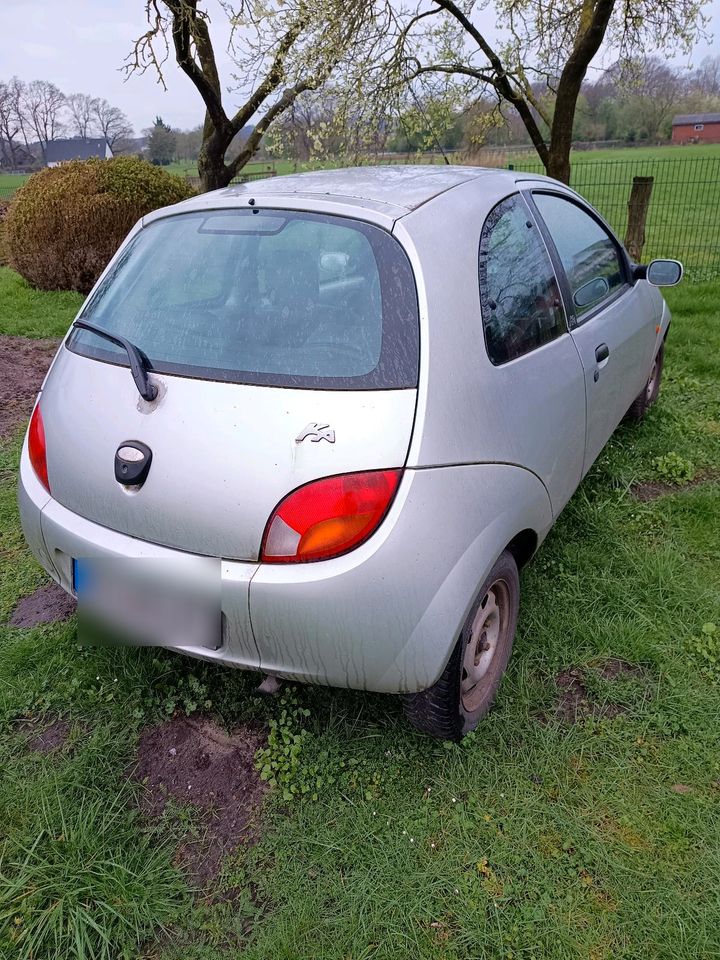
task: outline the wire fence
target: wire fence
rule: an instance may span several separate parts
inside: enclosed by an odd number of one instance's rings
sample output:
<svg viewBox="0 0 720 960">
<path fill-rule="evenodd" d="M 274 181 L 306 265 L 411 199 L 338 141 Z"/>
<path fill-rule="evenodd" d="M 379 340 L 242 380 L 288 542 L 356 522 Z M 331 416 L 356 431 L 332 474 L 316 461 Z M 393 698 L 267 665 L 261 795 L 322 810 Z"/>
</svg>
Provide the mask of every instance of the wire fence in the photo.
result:
<svg viewBox="0 0 720 960">
<path fill-rule="evenodd" d="M 634 176 L 653 177 L 653 183 L 646 223 L 642 258 L 645 262 L 656 257 L 673 257 L 684 262 L 687 279 L 693 281 L 720 278 L 720 151 L 717 157 L 686 157 L 682 156 L 612 160 L 574 157 L 570 185 L 600 211 L 623 241 L 626 234 L 629 198 Z M 276 175 L 274 164 L 267 164 L 263 170 L 246 170 L 232 182 L 244 182 Z M 0 177 L 0 201 L 10 199 L 24 178 Z M 534 160 L 518 158 L 507 166 L 531 174 L 544 172 L 542 165 Z M 199 188 L 199 181 L 196 177 L 192 182 Z"/>
<path fill-rule="evenodd" d="M 720 155 L 713 157 L 690 158 L 685 157 L 608 160 L 575 160 L 572 167 L 570 185 L 596 208 L 610 224 L 621 239 L 625 238 L 628 216 L 628 202 L 634 176 L 653 177 L 653 183 L 645 229 L 645 244 L 641 255 L 644 262 L 657 257 L 672 257 L 684 262 L 687 279 L 697 281 L 720 277 Z M 545 173 L 541 163 L 518 161 L 508 165 L 514 169 L 530 173 Z"/>
</svg>

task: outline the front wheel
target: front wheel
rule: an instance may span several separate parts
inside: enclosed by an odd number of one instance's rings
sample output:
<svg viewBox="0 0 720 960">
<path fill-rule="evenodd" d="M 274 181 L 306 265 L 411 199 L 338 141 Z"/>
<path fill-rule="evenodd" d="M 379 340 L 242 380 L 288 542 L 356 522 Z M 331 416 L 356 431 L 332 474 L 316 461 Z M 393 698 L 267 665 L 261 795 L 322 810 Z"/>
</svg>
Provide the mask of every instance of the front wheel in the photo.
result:
<svg viewBox="0 0 720 960">
<path fill-rule="evenodd" d="M 439 680 L 425 691 L 404 696 L 405 713 L 410 723 L 417 729 L 436 738 L 456 741 L 476 727 L 479 721 L 490 709 L 508 662 L 516 629 L 519 606 L 519 577 L 517 565 L 512 555 L 506 550 L 495 563 L 468 616 L 445 669 Z"/>
<path fill-rule="evenodd" d="M 644 387 L 627 412 L 626 417 L 629 421 L 639 422 L 643 419 L 650 408 L 656 401 L 659 394 L 661 380 L 664 361 L 664 344 L 661 344 L 654 361 L 650 375 Z"/>
</svg>

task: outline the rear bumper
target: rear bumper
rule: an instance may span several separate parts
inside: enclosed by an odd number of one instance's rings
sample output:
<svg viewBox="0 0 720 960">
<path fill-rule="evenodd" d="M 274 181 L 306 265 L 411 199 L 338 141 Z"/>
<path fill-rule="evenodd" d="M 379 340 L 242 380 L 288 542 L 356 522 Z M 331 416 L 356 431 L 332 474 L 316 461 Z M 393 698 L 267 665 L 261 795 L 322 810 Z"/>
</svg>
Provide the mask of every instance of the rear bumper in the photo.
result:
<svg viewBox="0 0 720 960">
<path fill-rule="evenodd" d="M 148 558 L 174 560 L 179 556 L 192 567 L 194 560 L 201 564 L 206 559 L 127 536 L 90 521 L 70 511 L 48 495 L 37 479 L 30 464 L 25 444 L 21 458 L 18 497 L 21 520 L 25 537 L 35 557 L 54 580 L 68 593 L 73 594 L 72 573 L 72 559 L 90 557 Z M 170 648 L 188 654 L 250 670 L 261 670 L 260 659 L 251 629 L 248 603 L 249 585 L 258 564 L 221 561 L 221 592 L 224 627 L 222 645 L 216 650 L 178 646 Z"/>
<path fill-rule="evenodd" d="M 553 521 L 546 490 L 533 474 L 509 465 L 487 464 L 407 471 L 388 516 L 374 537 L 347 555 L 323 562 L 281 565 L 221 560 L 221 600 L 225 626 L 222 646 L 214 651 L 201 647 L 169 647 L 192 656 L 306 682 L 391 693 L 412 692 L 427 688 L 440 676 L 477 591 L 502 549 L 522 528 L 532 528 L 542 539 Z M 27 542 L 39 562 L 65 590 L 72 593 L 72 557 L 178 558 L 180 552 L 118 533 L 73 513 L 48 495 L 32 471 L 25 446 L 22 453 L 19 487 L 20 514 Z M 206 562 L 206 558 L 182 553 L 183 562 Z"/>
</svg>

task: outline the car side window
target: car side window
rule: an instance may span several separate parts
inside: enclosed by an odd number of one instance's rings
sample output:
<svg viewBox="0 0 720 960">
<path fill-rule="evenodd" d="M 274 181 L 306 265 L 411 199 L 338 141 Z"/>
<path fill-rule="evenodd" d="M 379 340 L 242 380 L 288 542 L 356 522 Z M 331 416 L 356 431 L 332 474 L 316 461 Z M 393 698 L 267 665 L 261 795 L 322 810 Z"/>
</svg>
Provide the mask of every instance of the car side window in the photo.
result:
<svg viewBox="0 0 720 960">
<path fill-rule="evenodd" d="M 573 201 L 557 195 L 544 193 L 533 193 L 533 199 L 548 230 L 556 248 L 569 282 L 575 315 L 581 317 L 615 294 L 626 282 L 623 262 L 616 242 L 601 224 L 584 209 Z"/>
<path fill-rule="evenodd" d="M 483 227 L 480 244 L 479 267 L 482 318 L 488 354 L 492 363 L 498 365 L 508 362 L 554 339 L 567 330 L 558 286 L 551 261 L 537 226 L 531 219 L 529 210 L 518 194 L 503 201 L 492 210 Z"/>
</svg>

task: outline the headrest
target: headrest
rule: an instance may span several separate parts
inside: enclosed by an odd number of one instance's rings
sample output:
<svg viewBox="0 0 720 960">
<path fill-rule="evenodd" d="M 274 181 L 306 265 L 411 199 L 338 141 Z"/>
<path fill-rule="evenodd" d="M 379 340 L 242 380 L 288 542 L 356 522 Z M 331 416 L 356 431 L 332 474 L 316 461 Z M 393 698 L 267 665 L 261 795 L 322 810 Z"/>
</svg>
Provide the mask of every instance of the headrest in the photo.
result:
<svg viewBox="0 0 720 960">
<path fill-rule="evenodd" d="M 265 263 L 268 293 L 272 302 L 279 305 L 293 304 L 304 306 L 317 302 L 319 295 L 319 278 L 316 258 L 306 251 L 288 250 L 273 251 Z"/>
</svg>

